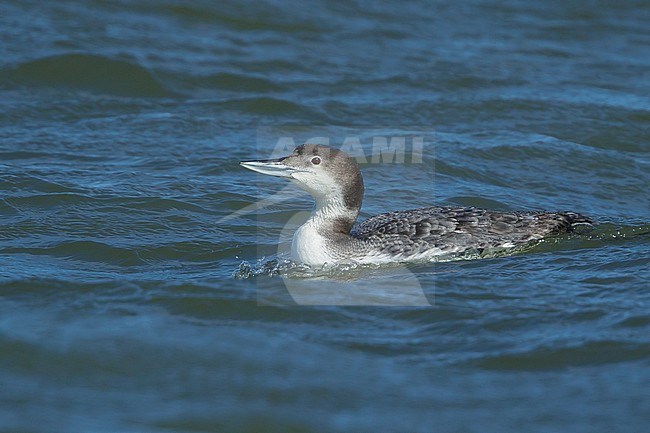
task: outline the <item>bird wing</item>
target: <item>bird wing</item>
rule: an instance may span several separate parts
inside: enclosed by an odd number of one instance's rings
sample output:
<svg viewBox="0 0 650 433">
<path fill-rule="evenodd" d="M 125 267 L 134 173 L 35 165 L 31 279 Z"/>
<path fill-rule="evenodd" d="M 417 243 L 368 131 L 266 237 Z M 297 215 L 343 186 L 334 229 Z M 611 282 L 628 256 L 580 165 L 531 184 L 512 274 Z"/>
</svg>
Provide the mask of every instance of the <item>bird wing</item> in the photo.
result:
<svg viewBox="0 0 650 433">
<path fill-rule="evenodd" d="M 468 207 L 428 207 L 424 208 L 386 213 L 374 216 L 362 222 L 353 229 L 352 236 L 370 243 L 388 253 L 404 252 L 410 254 L 416 254 L 431 248 L 436 248 L 443 252 L 451 252 L 473 250 L 481 252 L 485 249 L 511 247 L 524 244 L 551 234 L 570 231 L 573 223 L 589 223 L 588 219 L 573 213 L 529 212 L 500 212 Z"/>
</svg>

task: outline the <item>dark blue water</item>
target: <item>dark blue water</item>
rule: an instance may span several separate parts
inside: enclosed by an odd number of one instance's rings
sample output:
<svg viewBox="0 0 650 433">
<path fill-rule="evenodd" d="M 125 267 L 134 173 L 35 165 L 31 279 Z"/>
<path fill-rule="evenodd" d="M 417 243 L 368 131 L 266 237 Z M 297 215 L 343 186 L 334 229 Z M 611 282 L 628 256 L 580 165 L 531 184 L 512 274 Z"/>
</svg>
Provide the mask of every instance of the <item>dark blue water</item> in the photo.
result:
<svg viewBox="0 0 650 433">
<path fill-rule="evenodd" d="M 0 7 L 0 432 L 419 431 L 466 432 L 642 432 L 650 422 L 650 224 L 650 31 L 648 2 L 500 1 L 376 3 L 371 1 L 290 3 L 286 2 L 76 1 L 8 1 Z M 402 266 L 308 269 L 289 263 L 285 250 L 311 199 L 280 179 L 262 177 L 240 168 L 237 161 L 269 157 L 280 144 L 318 136 L 336 147 L 352 146 L 368 160 L 362 166 L 366 187 L 363 217 L 386 211 L 439 204 L 527 210 L 574 210 L 598 222 L 592 231 L 553 238 L 512 256 Z M 406 140 L 406 161 L 373 162 L 377 138 Z M 414 136 L 423 138 L 422 159 L 412 159 Z"/>
</svg>

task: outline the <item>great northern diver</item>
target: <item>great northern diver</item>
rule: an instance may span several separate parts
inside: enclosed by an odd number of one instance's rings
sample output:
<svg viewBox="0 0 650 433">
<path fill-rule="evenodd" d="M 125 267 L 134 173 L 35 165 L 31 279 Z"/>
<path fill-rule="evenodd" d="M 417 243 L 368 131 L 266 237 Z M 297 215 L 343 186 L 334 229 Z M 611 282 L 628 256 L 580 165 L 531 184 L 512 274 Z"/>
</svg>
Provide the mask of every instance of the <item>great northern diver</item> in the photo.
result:
<svg viewBox="0 0 650 433">
<path fill-rule="evenodd" d="M 431 207 L 385 213 L 371 217 L 354 227 L 362 202 L 364 190 L 362 177 L 356 161 L 346 153 L 323 145 L 304 144 L 297 147 L 291 155 L 282 158 L 270 160 L 246 161 L 239 163 L 244 167 L 264 174 L 290 178 L 314 197 L 316 204 L 309 218 L 293 235 L 291 260 L 314 266 L 349 261 L 360 263 L 373 263 L 425 261 L 448 255 L 478 254 L 522 246 L 551 234 L 570 232 L 575 224 L 591 224 L 589 219 L 572 212 L 500 212 L 468 207 Z"/>
</svg>

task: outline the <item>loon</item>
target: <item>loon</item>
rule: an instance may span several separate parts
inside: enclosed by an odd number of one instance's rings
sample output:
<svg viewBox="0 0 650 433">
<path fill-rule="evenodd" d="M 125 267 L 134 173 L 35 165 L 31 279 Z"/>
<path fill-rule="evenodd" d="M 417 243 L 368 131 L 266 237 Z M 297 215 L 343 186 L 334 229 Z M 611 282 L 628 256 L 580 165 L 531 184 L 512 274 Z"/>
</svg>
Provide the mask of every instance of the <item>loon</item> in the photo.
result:
<svg viewBox="0 0 650 433">
<path fill-rule="evenodd" d="M 356 161 L 343 151 L 316 144 L 304 144 L 297 147 L 291 155 L 277 159 L 239 162 L 243 167 L 263 174 L 289 178 L 314 197 L 316 205 L 307 221 L 293 235 L 291 259 L 311 266 L 353 261 L 362 264 L 396 262 L 429 261 L 444 256 L 459 256 L 505 250 L 523 246 L 549 235 L 571 232 L 576 224 L 592 224 L 588 218 L 574 212 L 538 212 L 532 211 L 500 212 L 470 207 L 429 207 L 385 213 L 371 217 L 355 226 L 362 202 L 364 190 L 363 180 Z"/>
</svg>

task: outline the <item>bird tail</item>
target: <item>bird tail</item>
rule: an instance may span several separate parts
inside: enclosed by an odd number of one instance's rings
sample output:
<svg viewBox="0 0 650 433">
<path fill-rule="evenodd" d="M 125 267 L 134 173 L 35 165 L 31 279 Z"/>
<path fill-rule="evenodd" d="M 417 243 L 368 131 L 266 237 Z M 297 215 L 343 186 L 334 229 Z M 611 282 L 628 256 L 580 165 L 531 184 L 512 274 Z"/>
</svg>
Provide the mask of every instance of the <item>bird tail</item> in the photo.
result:
<svg viewBox="0 0 650 433">
<path fill-rule="evenodd" d="M 564 217 L 569 225 L 570 229 L 572 230 L 576 228 L 576 226 L 593 226 L 593 220 L 580 214 L 572 212 L 562 212 L 559 214 Z"/>
</svg>

